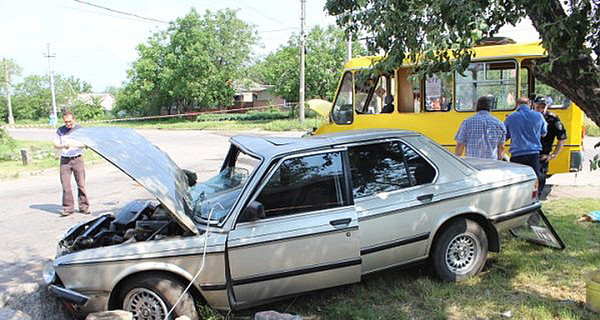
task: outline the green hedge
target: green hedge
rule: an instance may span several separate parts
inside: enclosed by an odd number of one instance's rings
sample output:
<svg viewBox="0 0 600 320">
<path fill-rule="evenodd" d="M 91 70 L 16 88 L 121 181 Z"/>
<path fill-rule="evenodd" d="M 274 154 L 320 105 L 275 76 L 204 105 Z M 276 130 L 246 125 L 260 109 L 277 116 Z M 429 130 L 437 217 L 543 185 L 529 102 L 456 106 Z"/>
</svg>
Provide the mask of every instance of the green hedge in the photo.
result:
<svg viewBox="0 0 600 320">
<path fill-rule="evenodd" d="M 214 121 L 231 120 L 246 121 L 269 120 L 273 120 L 286 119 L 290 118 L 290 112 L 283 112 L 277 109 L 269 109 L 258 111 L 256 110 L 245 113 L 230 113 L 208 114 L 202 114 L 197 116 L 196 121 Z"/>
</svg>

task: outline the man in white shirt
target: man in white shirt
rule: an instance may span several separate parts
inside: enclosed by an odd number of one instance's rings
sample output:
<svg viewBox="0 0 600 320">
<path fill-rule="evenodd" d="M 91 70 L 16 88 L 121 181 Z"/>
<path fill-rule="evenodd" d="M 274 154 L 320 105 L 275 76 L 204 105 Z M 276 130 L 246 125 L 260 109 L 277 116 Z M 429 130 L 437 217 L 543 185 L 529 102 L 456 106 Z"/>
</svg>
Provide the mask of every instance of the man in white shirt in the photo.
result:
<svg viewBox="0 0 600 320">
<path fill-rule="evenodd" d="M 78 191 L 78 203 L 80 212 L 86 214 L 90 214 L 89 204 L 85 188 L 85 175 L 83 155 L 83 146 L 79 143 L 69 138 L 69 134 L 82 127 L 76 124 L 76 120 L 74 114 L 69 111 L 64 111 L 62 117 L 65 126 L 59 127 L 56 132 L 55 143 L 54 141 L 55 148 L 60 149 L 61 158 L 60 161 L 60 177 L 63 191 L 62 196 L 63 216 L 71 215 L 74 211 L 74 201 L 71 186 L 71 174 L 74 175 Z"/>
</svg>

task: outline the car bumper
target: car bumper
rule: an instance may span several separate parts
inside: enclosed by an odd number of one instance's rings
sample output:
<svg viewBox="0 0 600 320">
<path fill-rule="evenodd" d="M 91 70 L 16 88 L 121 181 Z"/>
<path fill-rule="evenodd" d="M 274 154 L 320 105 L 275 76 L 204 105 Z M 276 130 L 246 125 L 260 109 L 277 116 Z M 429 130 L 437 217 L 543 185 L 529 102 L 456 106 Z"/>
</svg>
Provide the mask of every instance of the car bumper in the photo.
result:
<svg viewBox="0 0 600 320">
<path fill-rule="evenodd" d="M 514 210 L 495 216 L 491 220 L 499 231 L 503 231 L 517 227 L 526 223 L 530 215 L 536 212 L 541 208 L 541 204 L 539 201 L 530 205 Z"/>
<path fill-rule="evenodd" d="M 50 284 L 48 287 L 48 291 L 53 295 L 64 302 L 68 310 L 73 314 L 77 316 L 84 316 L 90 313 L 99 312 L 107 310 L 109 294 L 107 293 L 95 293 L 85 294 L 69 289 L 65 288 L 62 286 L 54 284 Z"/>
<path fill-rule="evenodd" d="M 49 285 L 48 288 L 49 292 L 61 300 L 74 305 L 81 306 L 85 305 L 89 301 L 89 297 L 78 292 L 55 285 Z"/>
</svg>

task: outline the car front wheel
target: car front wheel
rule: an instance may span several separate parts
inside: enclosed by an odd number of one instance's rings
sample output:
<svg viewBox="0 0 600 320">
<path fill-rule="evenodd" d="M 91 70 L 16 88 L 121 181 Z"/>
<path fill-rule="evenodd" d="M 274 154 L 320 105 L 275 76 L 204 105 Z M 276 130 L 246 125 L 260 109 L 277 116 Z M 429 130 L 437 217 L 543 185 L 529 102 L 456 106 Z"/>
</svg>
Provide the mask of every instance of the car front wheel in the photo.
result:
<svg viewBox="0 0 600 320">
<path fill-rule="evenodd" d="M 479 273 L 483 266 L 486 260 L 488 249 L 488 240 L 485 232 L 479 224 L 474 221 L 467 219 L 460 219 L 453 222 L 444 228 L 434 242 L 431 254 L 431 261 L 434 273 L 442 280 L 447 281 L 460 281 L 466 279 Z"/>
<path fill-rule="evenodd" d="M 177 278 L 164 274 L 144 274 L 130 279 L 123 287 L 121 291 L 120 298 L 122 309 L 133 313 L 133 319 L 142 320 L 167 319 L 166 315 L 182 294 L 185 288 Z M 186 316 L 193 320 L 199 318 L 192 295 L 188 292 L 186 292 L 179 303 L 169 317 L 169 319 L 174 319 L 180 316 Z"/>
</svg>

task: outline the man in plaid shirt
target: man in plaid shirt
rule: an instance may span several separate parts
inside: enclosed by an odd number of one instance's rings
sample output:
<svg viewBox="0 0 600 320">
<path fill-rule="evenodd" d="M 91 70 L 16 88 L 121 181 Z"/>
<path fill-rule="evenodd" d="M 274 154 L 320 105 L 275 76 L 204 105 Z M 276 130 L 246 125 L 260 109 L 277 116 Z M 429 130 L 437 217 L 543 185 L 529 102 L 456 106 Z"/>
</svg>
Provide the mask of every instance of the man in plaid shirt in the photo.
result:
<svg viewBox="0 0 600 320">
<path fill-rule="evenodd" d="M 483 96 L 478 99 L 476 108 L 477 114 L 465 120 L 464 120 L 455 137 L 457 143 L 455 153 L 457 156 L 461 156 L 466 146 L 466 156 L 471 157 L 492 159 L 501 160 L 503 156 L 506 137 L 506 127 L 502 122 L 490 114 L 492 103 L 491 97 Z"/>
</svg>

